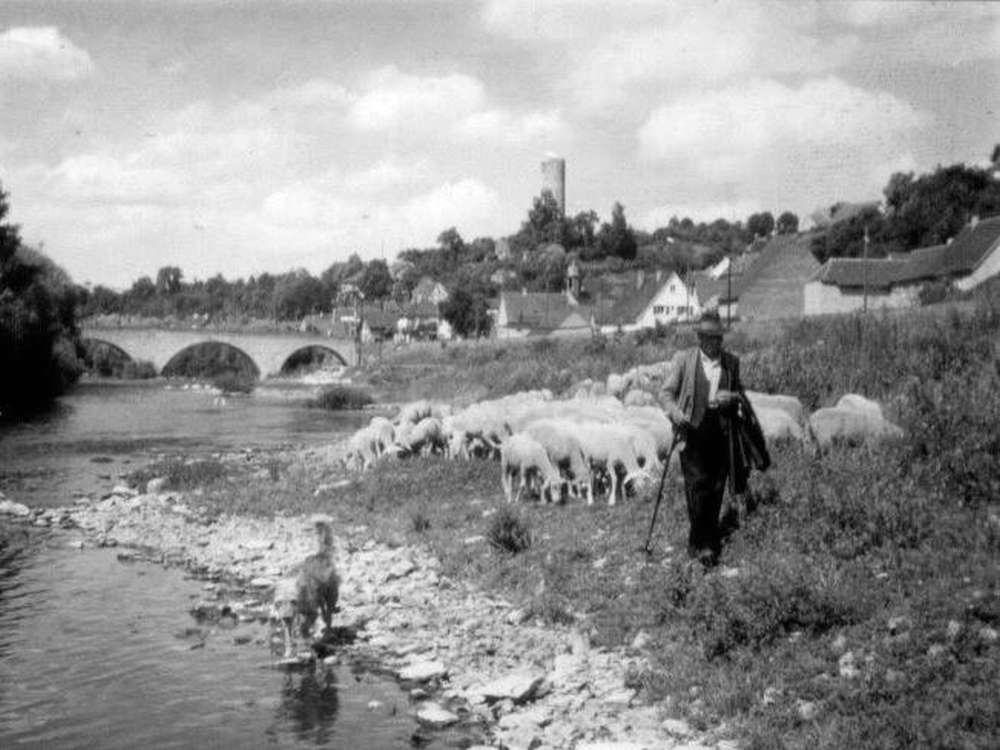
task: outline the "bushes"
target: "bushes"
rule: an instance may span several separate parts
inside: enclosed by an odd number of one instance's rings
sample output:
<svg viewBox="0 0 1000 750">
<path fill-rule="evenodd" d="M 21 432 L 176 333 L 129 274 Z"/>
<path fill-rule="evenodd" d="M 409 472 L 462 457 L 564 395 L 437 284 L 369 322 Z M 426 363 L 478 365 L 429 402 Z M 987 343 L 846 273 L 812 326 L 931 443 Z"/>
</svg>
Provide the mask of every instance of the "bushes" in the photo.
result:
<svg viewBox="0 0 1000 750">
<path fill-rule="evenodd" d="M 499 551 L 516 554 L 531 547 L 531 537 L 529 525 L 521 515 L 509 505 L 504 505 L 492 517 L 487 531 L 486 538 L 493 547 Z"/>
<path fill-rule="evenodd" d="M 224 393 L 237 393 L 248 394 L 252 392 L 256 384 L 256 379 L 245 374 L 229 371 L 216 376 L 213 380 L 213 386 Z"/>
<path fill-rule="evenodd" d="M 187 461 L 182 459 L 167 459 L 147 466 L 129 475 L 128 480 L 132 485 L 143 488 L 150 479 L 164 477 L 167 481 L 165 489 L 183 491 L 203 487 L 224 478 L 228 474 L 225 466 L 221 461 L 211 460 Z"/>
<path fill-rule="evenodd" d="M 373 398 L 368 391 L 352 385 L 338 384 L 324 387 L 317 397 L 308 403 L 311 407 L 329 410 L 355 410 L 360 409 L 369 404 L 373 403 Z"/>
</svg>

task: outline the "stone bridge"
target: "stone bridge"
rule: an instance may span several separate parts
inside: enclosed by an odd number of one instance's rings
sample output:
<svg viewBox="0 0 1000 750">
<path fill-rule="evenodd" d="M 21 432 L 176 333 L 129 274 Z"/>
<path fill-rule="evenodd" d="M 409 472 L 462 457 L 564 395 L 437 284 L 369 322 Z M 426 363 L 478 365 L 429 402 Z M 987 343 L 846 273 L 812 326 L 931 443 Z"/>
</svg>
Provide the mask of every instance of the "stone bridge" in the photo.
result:
<svg viewBox="0 0 1000 750">
<path fill-rule="evenodd" d="M 354 351 L 354 342 L 346 338 L 331 338 L 319 334 L 297 333 L 234 333 L 197 329 L 186 330 L 182 329 L 91 327 L 83 326 L 82 338 L 107 343 L 127 354 L 134 361 L 151 361 L 158 372 L 162 372 L 167 363 L 176 355 L 192 346 L 209 342 L 221 342 L 239 350 L 252 360 L 262 376 L 277 375 L 293 355 L 314 347 L 329 353 L 343 364 L 347 364 Z"/>
</svg>

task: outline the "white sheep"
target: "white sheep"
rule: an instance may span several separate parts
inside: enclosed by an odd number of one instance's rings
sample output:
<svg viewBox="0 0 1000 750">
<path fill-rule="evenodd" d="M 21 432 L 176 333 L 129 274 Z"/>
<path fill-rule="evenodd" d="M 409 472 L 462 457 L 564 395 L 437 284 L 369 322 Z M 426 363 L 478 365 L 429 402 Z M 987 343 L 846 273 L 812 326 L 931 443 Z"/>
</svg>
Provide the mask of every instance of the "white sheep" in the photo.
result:
<svg viewBox="0 0 1000 750">
<path fill-rule="evenodd" d="M 348 468 L 359 468 L 363 471 L 373 465 L 381 455 L 379 434 L 369 426 L 355 432 L 349 439 L 344 459 L 344 465 Z"/>
<path fill-rule="evenodd" d="M 404 425 L 397 431 L 394 448 L 396 453 L 410 455 L 421 453 L 429 454 L 444 451 L 446 444 L 445 434 L 441 420 L 434 417 L 426 417 L 414 425 Z"/>
<path fill-rule="evenodd" d="M 610 482 L 608 505 L 612 506 L 616 504 L 619 492 L 625 488 L 630 481 L 650 476 L 639 465 L 633 433 L 616 425 L 593 422 L 582 422 L 577 424 L 575 431 L 583 449 L 593 468 L 606 471 Z M 617 471 L 619 467 L 624 471 L 624 478 L 619 486 Z"/>
<path fill-rule="evenodd" d="M 557 468 L 564 469 L 570 476 L 573 481 L 570 485 L 571 490 L 578 496 L 582 490 L 588 504 L 593 504 L 593 480 L 590 467 L 580 442 L 573 433 L 572 424 L 565 421 L 547 419 L 530 423 L 524 427 L 524 433 L 531 437 L 543 446 L 550 460 Z"/>
<path fill-rule="evenodd" d="M 836 441 L 842 441 L 849 444 L 866 444 L 888 439 L 897 439 L 903 437 L 903 430 L 871 410 L 857 410 L 845 408 L 832 407 L 819 409 L 810 416 L 810 424 L 820 449 L 827 449 Z"/>
<path fill-rule="evenodd" d="M 509 504 L 518 500 L 523 489 L 529 482 L 531 476 L 537 474 L 541 481 L 540 496 L 549 502 L 553 501 L 553 490 L 560 489 L 565 483 L 558 470 L 550 461 L 545 449 L 537 440 L 523 433 L 510 435 L 501 445 L 501 479 L 506 500 Z M 520 480 L 515 496 L 513 485 L 515 475 Z"/>
<path fill-rule="evenodd" d="M 372 418 L 368 428 L 377 436 L 379 456 L 383 455 L 392 446 L 395 441 L 395 428 L 391 422 L 385 417 L 377 416 Z"/>
</svg>

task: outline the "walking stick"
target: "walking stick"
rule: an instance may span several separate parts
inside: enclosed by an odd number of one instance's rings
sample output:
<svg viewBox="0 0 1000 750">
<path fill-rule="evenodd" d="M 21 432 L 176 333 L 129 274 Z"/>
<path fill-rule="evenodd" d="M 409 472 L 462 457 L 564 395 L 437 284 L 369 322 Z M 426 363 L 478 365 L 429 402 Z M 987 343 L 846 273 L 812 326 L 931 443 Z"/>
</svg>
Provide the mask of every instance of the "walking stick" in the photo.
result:
<svg viewBox="0 0 1000 750">
<path fill-rule="evenodd" d="M 680 439 L 680 430 L 675 429 L 674 436 L 665 461 L 660 481 L 650 525 L 645 545 L 643 549 L 647 556 L 652 555 L 651 544 L 652 537 L 658 513 L 662 498 L 665 481 L 671 459 L 674 451 Z"/>
</svg>

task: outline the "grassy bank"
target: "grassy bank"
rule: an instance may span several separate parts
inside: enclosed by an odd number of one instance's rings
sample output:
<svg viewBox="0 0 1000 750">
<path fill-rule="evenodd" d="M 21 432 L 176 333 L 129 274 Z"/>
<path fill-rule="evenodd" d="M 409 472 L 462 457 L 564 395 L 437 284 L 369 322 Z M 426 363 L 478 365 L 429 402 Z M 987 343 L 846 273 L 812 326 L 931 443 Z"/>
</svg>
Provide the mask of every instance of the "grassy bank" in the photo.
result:
<svg viewBox="0 0 1000 750">
<path fill-rule="evenodd" d="M 773 471 L 753 478 L 749 512 L 725 546 L 721 570 L 707 575 L 683 558 L 687 525 L 679 482 L 669 484 L 652 560 L 640 552 L 653 506 L 652 488 L 616 508 L 524 504 L 504 518 L 497 464 L 423 459 L 381 465 L 349 486 L 332 485 L 337 469 L 296 464 L 273 468 L 269 480 L 248 482 L 230 473 L 209 480 L 202 500 L 213 509 L 246 513 L 329 511 L 345 529 L 361 524 L 381 540 L 428 545 L 441 558 L 446 574 L 492 589 L 542 620 L 577 623 L 600 645 L 631 645 L 641 632 L 647 642 L 630 683 L 671 714 L 707 728 L 724 722 L 752 748 L 993 748 L 1000 733 L 1000 503 L 1000 367 L 996 343 L 1000 328 L 1000 308 L 983 302 L 971 312 L 937 315 L 915 321 L 899 317 L 837 318 L 793 324 L 765 347 L 735 336 L 748 386 L 797 394 L 812 407 L 850 390 L 884 400 L 909 437 L 899 444 L 873 449 L 839 449 L 815 458 L 793 447 L 775 449 Z M 530 344 L 506 352 L 497 344 L 444 353 L 451 393 L 494 395 L 510 390 L 552 386 L 626 369 L 637 362 L 659 360 L 682 339 L 619 341 Z M 488 540 L 516 540 L 514 554 Z M 397 384 L 390 370 L 383 382 Z"/>
</svg>

